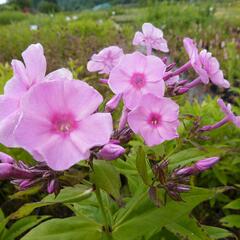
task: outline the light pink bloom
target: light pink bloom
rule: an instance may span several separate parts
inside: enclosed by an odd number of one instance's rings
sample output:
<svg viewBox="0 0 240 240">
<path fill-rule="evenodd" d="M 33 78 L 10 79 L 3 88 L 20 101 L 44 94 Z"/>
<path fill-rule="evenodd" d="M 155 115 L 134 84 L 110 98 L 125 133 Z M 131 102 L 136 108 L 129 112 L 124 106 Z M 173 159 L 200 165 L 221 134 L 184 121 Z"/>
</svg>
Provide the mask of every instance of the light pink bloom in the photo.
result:
<svg viewBox="0 0 240 240">
<path fill-rule="evenodd" d="M 23 59 L 24 63 L 18 60 L 12 60 L 12 66 L 14 75 L 6 84 L 4 88 L 4 95 L 0 95 L 0 142 L 5 145 L 9 147 L 17 147 L 13 136 L 13 132 L 18 121 L 21 110 L 20 105 L 21 98 L 28 92 L 30 88 L 40 82 L 45 81 L 56 79 L 72 79 L 72 75 L 69 70 L 65 69 L 60 69 L 49 74 L 50 75 L 45 76 L 46 72 L 46 60 L 44 54 L 42 45 L 38 43 L 30 45 L 22 54 Z"/>
<path fill-rule="evenodd" d="M 159 98 L 150 94 L 146 94 L 148 95 L 143 96 L 139 105 L 139 106 L 129 113 L 128 118 L 128 123 L 130 127 L 136 134 L 140 134 L 144 139 L 147 145 L 150 146 L 158 145 L 166 140 L 170 140 L 178 137 L 177 129 L 179 124 L 178 118 L 179 110 L 179 106 L 169 98 Z"/>
<path fill-rule="evenodd" d="M 163 37 L 163 31 L 155 27 L 150 23 L 144 23 L 142 27 L 142 32 L 136 32 L 133 41 L 133 45 L 139 45 L 144 46 L 147 48 L 148 54 L 151 54 L 152 49 L 161 50 L 159 51 L 165 52 L 169 52 L 168 45 L 167 47 L 167 42 Z"/>
<path fill-rule="evenodd" d="M 226 79 L 225 81 L 222 70 L 220 70 L 220 66 L 218 60 L 214 57 L 212 57 L 212 54 L 206 50 L 205 49 L 198 53 L 198 48 L 197 50 L 196 44 L 193 40 L 189 38 L 185 38 L 184 41 L 184 46 L 189 56 L 191 64 L 194 69 L 198 74 L 200 76 L 201 80 L 204 84 L 208 84 L 210 79 L 213 84 L 214 84 L 220 87 L 227 88 L 231 87 L 229 83 Z"/>
<path fill-rule="evenodd" d="M 102 96 L 93 88 L 81 81 L 72 80 L 66 81 L 54 81 L 44 82 L 32 88 L 22 101 L 22 109 L 23 113 L 15 132 L 16 139 L 19 145 L 29 151 L 35 153 L 48 164 L 49 167 L 55 170 L 63 170 L 67 169 L 79 161 L 84 159 L 88 159 L 90 155 L 90 149 L 95 146 L 101 146 L 109 142 L 112 131 L 112 119 L 110 113 L 95 113 L 102 100 Z"/>
<path fill-rule="evenodd" d="M 98 72 L 101 74 L 109 74 L 113 68 L 114 67 L 118 64 L 121 58 L 124 54 L 122 49 L 116 46 L 111 46 L 101 50 L 98 54 L 94 54 L 91 58 L 87 65 L 87 68 L 89 72 Z"/>
<path fill-rule="evenodd" d="M 225 118 L 227 118 L 227 120 L 232 122 L 235 125 L 240 128 L 240 116 L 235 116 L 233 112 L 231 110 L 231 105 L 229 104 L 226 105 L 222 99 L 218 99 L 218 103 L 221 109 L 224 113 L 225 114 Z"/>
<path fill-rule="evenodd" d="M 121 60 L 119 64 L 111 71 L 109 78 L 109 85 L 112 91 L 116 94 L 123 94 L 123 99 L 125 104 L 127 108 L 132 109 L 137 106 L 141 98 L 145 94 L 150 93 L 156 96 L 164 96 L 165 84 L 163 78 L 166 69 L 166 65 L 162 61 L 161 59 L 155 56 L 146 56 L 138 52 L 135 52 L 131 54 L 126 54 Z"/>
</svg>

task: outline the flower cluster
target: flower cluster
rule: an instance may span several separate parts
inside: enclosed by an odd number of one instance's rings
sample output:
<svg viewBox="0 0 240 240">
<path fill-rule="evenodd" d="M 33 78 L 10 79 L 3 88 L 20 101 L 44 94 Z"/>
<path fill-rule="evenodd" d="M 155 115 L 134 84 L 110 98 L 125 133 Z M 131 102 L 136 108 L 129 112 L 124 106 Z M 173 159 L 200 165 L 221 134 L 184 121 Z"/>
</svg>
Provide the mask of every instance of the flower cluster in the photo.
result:
<svg viewBox="0 0 240 240">
<path fill-rule="evenodd" d="M 206 84 L 210 82 L 220 87 L 227 88 L 231 85 L 224 78 L 217 59 L 204 49 L 199 53 L 194 40 L 187 38 L 183 39 L 184 46 L 189 57 L 189 61 L 177 69 L 175 62 L 169 62 L 168 56 L 158 57 L 157 50 L 165 53 L 169 52 L 167 41 L 163 37 L 163 32 L 148 22 L 142 25 L 142 32 L 136 32 L 132 44 L 146 50 L 142 52 L 124 53 L 122 49 L 117 46 L 110 46 L 93 55 L 87 65 L 88 71 L 102 73 L 101 81 L 109 86 L 114 95 L 106 104 L 104 113 L 99 111 L 99 106 L 103 102 L 103 98 L 97 90 L 80 80 L 74 80 L 71 72 L 63 68 L 50 73 L 46 75 L 46 61 L 41 44 L 32 44 L 22 53 L 23 61 L 12 60 L 13 76 L 5 85 L 4 94 L 0 96 L 0 142 L 8 147 L 20 147 L 30 152 L 39 163 L 39 168 L 30 168 L 7 157 L 3 157 L 4 161 L 0 165 L 3 170 L 3 179 L 10 178 L 21 185 L 31 185 L 33 180 L 40 177 L 37 174 L 47 171 L 46 176 L 53 176 L 49 170 L 58 171 L 66 170 L 81 160 L 98 159 L 113 160 L 122 155 L 126 150 L 120 145 L 129 141 L 133 133 L 140 135 L 148 146 L 154 146 L 179 137 L 177 130 L 180 123 L 179 118 L 179 105 L 170 97 L 183 94 L 200 84 Z M 214 125 L 202 127 L 199 131 L 208 131 L 219 127 L 228 122 L 232 122 L 240 128 L 240 119 L 231 112 L 231 108 L 219 100 L 219 104 L 226 116 L 223 120 Z M 122 100 L 123 106 L 118 129 L 113 129 L 113 124 L 111 114 L 119 105 Z M 182 74 L 189 70 L 193 68 L 197 75 L 196 79 L 190 81 L 182 78 Z M 54 191 L 56 183 L 53 177 L 48 178 L 49 192 Z M 196 173 L 199 168 L 197 164 L 191 170 L 191 174 Z M 169 186 L 168 192 L 173 192 Z"/>
</svg>

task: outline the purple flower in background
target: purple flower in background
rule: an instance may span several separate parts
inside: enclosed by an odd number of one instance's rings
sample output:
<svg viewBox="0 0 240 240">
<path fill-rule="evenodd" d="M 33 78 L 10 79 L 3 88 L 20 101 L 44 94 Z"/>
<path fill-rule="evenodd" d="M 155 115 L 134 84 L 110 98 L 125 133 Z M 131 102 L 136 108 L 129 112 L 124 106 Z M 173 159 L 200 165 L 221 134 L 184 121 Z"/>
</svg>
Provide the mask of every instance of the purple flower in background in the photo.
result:
<svg viewBox="0 0 240 240">
<path fill-rule="evenodd" d="M 222 99 L 218 99 L 218 103 L 221 109 L 225 115 L 225 118 L 227 118 L 229 122 L 230 121 L 236 126 L 239 128 L 240 128 L 240 116 L 235 116 L 233 112 L 231 110 L 231 105 L 229 104 L 226 105 Z"/>
<path fill-rule="evenodd" d="M 212 54 L 206 50 L 205 49 L 198 53 L 198 48 L 197 50 L 196 44 L 192 39 L 188 38 L 184 38 L 183 43 L 184 41 L 184 46 L 189 56 L 192 66 L 196 72 L 200 77 L 201 82 L 205 84 L 209 84 L 209 80 L 214 84 L 220 87 L 227 88 L 231 87 L 228 81 L 224 79 L 223 73 L 220 69 L 220 66 L 218 60 L 214 57 L 212 57 Z"/>
<path fill-rule="evenodd" d="M 170 140 L 178 137 L 177 129 L 179 124 L 178 118 L 179 110 L 179 106 L 175 102 L 168 98 L 159 98 L 150 94 L 146 94 L 148 95 L 143 96 L 138 106 L 128 114 L 128 123 L 130 127 L 136 134 L 140 134 L 144 139 L 147 145 L 150 146 L 158 145 L 166 140 Z"/>
<path fill-rule="evenodd" d="M 133 45 L 138 45 L 145 46 L 147 50 L 148 55 L 150 55 L 153 49 L 159 50 L 163 52 L 169 52 L 168 45 L 167 47 L 167 42 L 163 37 L 163 31 L 155 27 L 150 23 L 144 23 L 142 27 L 142 32 L 136 32 L 133 41 Z"/>
<path fill-rule="evenodd" d="M 91 58 L 87 65 L 87 68 L 89 72 L 98 72 L 101 74 L 109 74 L 114 67 L 118 64 L 120 60 L 124 55 L 123 50 L 120 48 L 116 46 L 111 46 L 101 50 L 98 54 L 94 54 Z"/>
</svg>

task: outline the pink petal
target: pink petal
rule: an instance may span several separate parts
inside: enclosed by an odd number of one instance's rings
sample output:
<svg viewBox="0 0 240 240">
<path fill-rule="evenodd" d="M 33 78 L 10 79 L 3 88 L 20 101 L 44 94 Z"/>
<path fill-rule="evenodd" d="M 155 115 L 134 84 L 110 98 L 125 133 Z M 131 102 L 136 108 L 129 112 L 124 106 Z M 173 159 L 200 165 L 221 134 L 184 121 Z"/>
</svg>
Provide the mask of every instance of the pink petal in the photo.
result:
<svg viewBox="0 0 240 240">
<path fill-rule="evenodd" d="M 105 67 L 104 66 L 103 62 L 98 62 L 90 60 L 87 64 L 87 70 L 90 72 L 96 72 L 101 70 Z"/>
<path fill-rule="evenodd" d="M 90 153 L 89 151 L 85 152 L 81 152 L 77 146 L 68 138 L 64 138 L 60 136 L 55 136 L 42 147 L 39 149 L 39 153 L 42 155 L 44 160 L 45 160 L 49 167 L 56 171 L 61 171 L 65 170 L 69 168 L 81 160 L 85 160 L 89 158 Z"/>
<path fill-rule="evenodd" d="M 146 56 L 147 59 L 145 67 L 145 73 L 147 77 L 147 81 L 151 81 L 152 82 L 157 81 L 163 78 L 164 75 L 166 70 L 166 66 L 161 59 L 155 56 Z"/>
<path fill-rule="evenodd" d="M 223 73 L 220 69 L 219 71 L 215 73 L 216 74 L 210 76 L 210 78 L 212 82 L 213 83 L 218 86 L 221 87 L 225 88 L 229 88 L 230 86 L 229 82 L 228 81 L 224 79 Z"/>
<path fill-rule="evenodd" d="M 162 122 L 160 126 L 158 127 L 158 131 L 161 137 L 165 140 L 170 140 L 178 137 L 177 130 L 177 128 L 179 124 L 178 120 L 174 121 L 176 122 L 171 122 L 171 123 L 163 121 Z"/>
<path fill-rule="evenodd" d="M 0 95 L 0 120 L 4 119 L 6 117 L 12 113 L 18 110 L 19 106 L 19 101 L 16 99 L 11 97 L 3 96 L 5 95 Z"/>
<path fill-rule="evenodd" d="M 14 112 L 1 121 L 0 122 L 0 143 L 1 143 L 8 147 L 15 147 L 19 146 L 16 144 L 14 133 L 16 126 L 19 120 L 20 112 L 18 111 L 16 111 Z"/>
<path fill-rule="evenodd" d="M 154 32 L 154 26 L 150 23 L 144 23 L 142 26 L 142 31 L 145 36 L 151 36 Z"/>
<path fill-rule="evenodd" d="M 76 116 L 76 120 L 79 120 L 83 118 L 88 116 L 97 110 L 98 106 L 102 103 L 103 99 L 101 95 L 94 88 L 90 86 L 86 83 L 82 81 L 76 80 L 72 80 L 74 81 L 65 81 L 64 84 L 64 96 L 66 109 L 71 112 Z"/>
<path fill-rule="evenodd" d="M 48 82 L 44 82 L 40 83 L 29 91 L 23 98 L 22 101 L 22 107 L 23 111 L 32 113 L 33 115 L 37 115 L 50 119 L 54 113 L 64 113 L 65 111 L 66 103 L 65 105 L 64 92 L 64 81 L 50 81 Z"/>
<path fill-rule="evenodd" d="M 163 80 L 159 80 L 161 81 L 153 82 L 148 82 L 144 88 L 142 90 L 143 94 L 151 93 L 152 94 L 158 97 L 160 97 L 164 96 L 165 88 L 165 84 Z"/>
<path fill-rule="evenodd" d="M 136 32 L 132 43 L 134 44 L 132 45 L 141 45 L 144 41 L 144 36 L 142 32 Z"/>
<path fill-rule="evenodd" d="M 127 108 L 131 110 L 138 105 L 141 99 L 143 94 L 142 94 L 140 90 L 137 90 L 133 88 L 129 89 L 128 91 L 124 92 L 123 96 L 123 100 Z"/>
<path fill-rule="evenodd" d="M 159 144 L 163 142 L 164 140 L 160 135 L 158 130 L 157 128 L 153 128 L 147 125 L 143 126 L 142 127 L 140 130 L 140 133 L 142 137 L 143 137 L 146 144 L 151 147 L 152 146 L 158 145 Z"/>
<path fill-rule="evenodd" d="M 62 69 L 59 69 L 48 74 L 45 78 L 45 80 L 49 81 L 56 80 L 71 80 L 73 79 L 73 75 L 72 74 L 69 70 L 65 68 L 60 68 Z"/>
<path fill-rule="evenodd" d="M 38 43 L 39 44 L 33 44 L 28 47 L 22 54 L 22 56 L 24 60 L 26 66 L 26 70 L 27 74 L 30 79 L 31 85 L 42 80 L 43 80 L 44 77 L 46 72 L 46 60 L 44 54 L 42 45 Z"/>
<path fill-rule="evenodd" d="M 142 127 L 143 126 L 147 124 L 147 120 L 149 112 L 143 107 L 137 107 L 139 108 L 135 109 L 128 114 L 128 123 L 130 127 L 134 132 L 135 133 L 139 134 Z"/>
<path fill-rule="evenodd" d="M 23 113 L 15 131 L 15 135 L 16 141 L 19 145 L 29 151 L 31 151 L 44 145 L 52 136 L 51 126 L 51 122 L 50 122 L 45 119 L 31 113 Z"/>
<path fill-rule="evenodd" d="M 95 146 L 101 146 L 109 142 L 113 129 L 112 128 L 112 121 L 111 114 L 107 113 L 96 113 L 79 122 L 79 126 L 77 130 L 73 131 L 70 136 L 75 145 L 80 149 L 82 153 L 87 151 L 91 148 Z"/>
</svg>

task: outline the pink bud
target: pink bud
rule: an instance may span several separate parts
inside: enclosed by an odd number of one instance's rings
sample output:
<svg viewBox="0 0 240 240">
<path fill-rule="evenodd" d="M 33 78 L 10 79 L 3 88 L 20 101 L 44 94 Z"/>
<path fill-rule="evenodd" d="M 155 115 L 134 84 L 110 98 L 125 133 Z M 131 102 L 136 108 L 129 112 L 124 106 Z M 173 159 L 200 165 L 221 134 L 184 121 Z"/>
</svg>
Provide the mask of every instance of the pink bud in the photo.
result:
<svg viewBox="0 0 240 240">
<path fill-rule="evenodd" d="M 47 187 L 47 191 L 49 194 L 54 193 L 55 193 L 58 188 L 58 181 L 57 183 L 56 179 L 51 179 L 53 180 L 50 180 Z"/>
<path fill-rule="evenodd" d="M 6 163 L 0 163 L 0 180 L 4 180 L 10 178 L 12 175 L 13 168 L 14 168 L 12 164 Z"/>
<path fill-rule="evenodd" d="M 11 164 L 15 162 L 15 161 L 12 157 L 5 153 L 1 152 L 0 153 L 0 162 L 5 163 L 10 163 Z"/>
<path fill-rule="evenodd" d="M 7 163 L 0 163 L 0 179 L 3 180 L 11 178 L 22 179 L 30 179 L 34 177 L 34 174 L 26 170 L 16 167 L 11 164 Z"/>
<path fill-rule="evenodd" d="M 219 161 L 219 157 L 210 157 L 212 158 L 207 158 L 199 161 L 195 164 L 195 168 L 199 171 L 204 171 L 210 168 L 216 163 Z"/>
<path fill-rule="evenodd" d="M 119 104 L 120 101 L 122 97 L 122 94 L 117 94 L 119 95 L 114 95 L 106 104 L 105 111 L 107 112 L 111 112 L 115 110 Z"/>
<path fill-rule="evenodd" d="M 183 168 L 182 168 L 176 171 L 175 174 L 179 176 L 187 176 L 192 175 L 195 171 L 194 167 L 185 167 Z"/>
<path fill-rule="evenodd" d="M 98 152 L 98 156 L 101 160 L 101 158 L 107 160 L 113 160 L 119 157 L 123 154 L 124 154 L 125 150 L 125 149 L 119 145 L 110 143 L 105 145 L 104 145 L 102 149 Z"/>
</svg>

